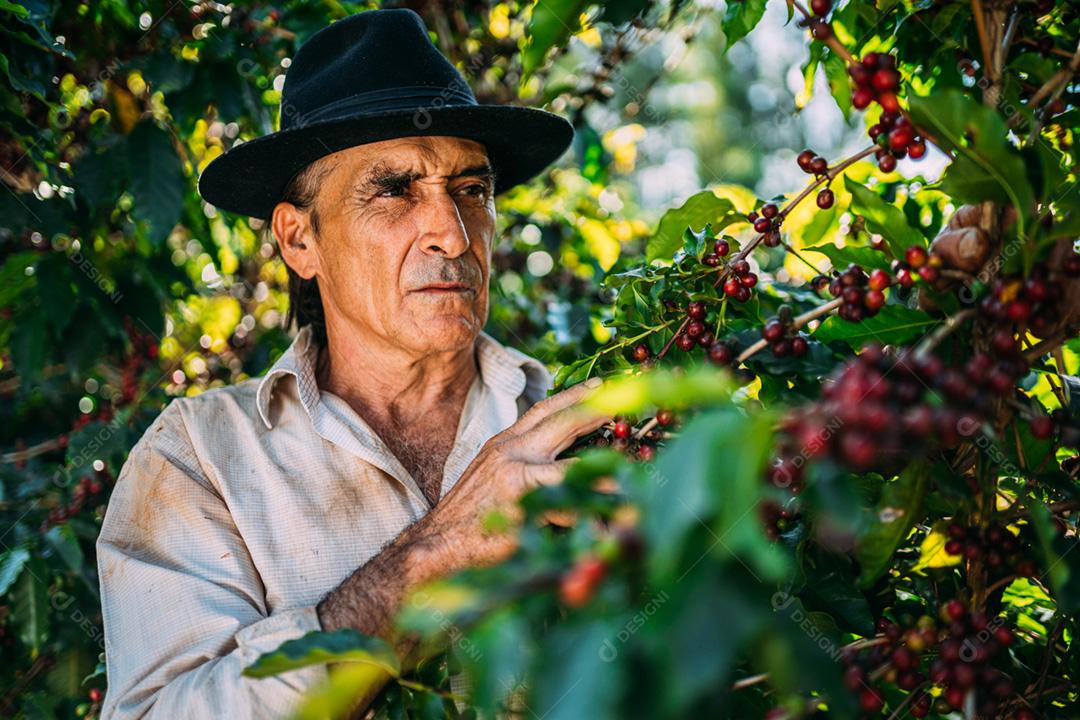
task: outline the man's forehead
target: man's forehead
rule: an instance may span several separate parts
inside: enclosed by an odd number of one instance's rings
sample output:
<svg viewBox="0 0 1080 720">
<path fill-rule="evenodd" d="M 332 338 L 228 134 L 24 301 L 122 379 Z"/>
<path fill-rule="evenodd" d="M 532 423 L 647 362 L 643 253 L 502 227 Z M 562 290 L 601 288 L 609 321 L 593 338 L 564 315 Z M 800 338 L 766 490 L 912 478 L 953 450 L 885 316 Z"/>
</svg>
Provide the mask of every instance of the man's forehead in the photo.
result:
<svg viewBox="0 0 1080 720">
<path fill-rule="evenodd" d="M 420 136 L 408 138 L 401 138 L 371 143 L 341 151 L 341 164 L 353 175 L 375 171 L 384 172 L 388 170 L 422 174 L 451 174 L 464 168 L 485 165 L 488 161 L 487 151 L 480 142 L 462 138 Z"/>
</svg>

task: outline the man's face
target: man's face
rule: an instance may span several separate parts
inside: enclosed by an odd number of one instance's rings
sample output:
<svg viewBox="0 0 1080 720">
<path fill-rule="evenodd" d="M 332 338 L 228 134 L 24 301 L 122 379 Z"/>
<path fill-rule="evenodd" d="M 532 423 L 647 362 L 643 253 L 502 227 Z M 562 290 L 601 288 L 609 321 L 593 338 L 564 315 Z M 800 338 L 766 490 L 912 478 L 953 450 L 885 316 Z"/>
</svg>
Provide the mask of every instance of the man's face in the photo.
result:
<svg viewBox="0 0 1080 720">
<path fill-rule="evenodd" d="M 381 341 L 417 356 L 469 347 L 486 322 L 488 310 L 488 280 L 495 221 L 492 178 L 484 145 L 467 139 L 431 136 L 388 140 L 347 149 L 323 159 L 332 165 L 321 182 L 315 202 L 318 217 L 314 267 L 327 317 L 328 331 L 359 333 L 362 339 Z"/>
</svg>

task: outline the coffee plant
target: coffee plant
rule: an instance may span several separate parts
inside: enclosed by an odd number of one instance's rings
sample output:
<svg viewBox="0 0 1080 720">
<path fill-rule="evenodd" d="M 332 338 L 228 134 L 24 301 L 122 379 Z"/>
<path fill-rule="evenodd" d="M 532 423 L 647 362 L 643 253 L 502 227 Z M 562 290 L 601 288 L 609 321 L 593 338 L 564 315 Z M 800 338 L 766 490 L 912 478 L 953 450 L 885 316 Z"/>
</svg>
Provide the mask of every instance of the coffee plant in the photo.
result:
<svg viewBox="0 0 1080 720">
<path fill-rule="evenodd" d="M 503 565 L 468 572 L 419 591 L 400 611 L 399 629 L 425 639 L 423 651 L 402 668 L 385 646 L 346 633 L 292 641 L 248 671 L 257 676 L 324 659 L 311 651 L 343 645 L 370 654 L 313 698 L 311 709 L 393 678 L 374 704 L 385 717 L 467 716 L 472 712 L 452 688 L 459 671 L 470 680 L 469 704 L 482 712 L 542 717 L 924 718 L 1056 718 L 1080 715 L 1075 644 L 1080 597 L 1076 518 L 1080 503 L 1080 383 L 1076 378 L 1080 340 L 1080 197 L 1075 189 L 1080 17 L 1074 5 L 1048 2 L 791 2 L 788 17 L 807 30 L 811 68 L 821 65 L 840 109 L 866 123 L 866 145 L 845 157 L 824 157 L 808 147 L 794 157 L 808 184 L 792 196 L 747 201 L 706 190 L 664 215 L 640 258 L 621 261 L 604 279 L 611 342 L 559 369 L 559 389 L 598 375 L 607 380 L 591 401 L 615 420 L 568 452 L 578 458 L 562 484 L 527 494 L 519 551 Z M 721 21 L 729 47 L 751 31 L 764 13 L 764 0 L 730 1 Z M 929 156 L 947 166 L 939 179 L 917 175 Z"/>
</svg>

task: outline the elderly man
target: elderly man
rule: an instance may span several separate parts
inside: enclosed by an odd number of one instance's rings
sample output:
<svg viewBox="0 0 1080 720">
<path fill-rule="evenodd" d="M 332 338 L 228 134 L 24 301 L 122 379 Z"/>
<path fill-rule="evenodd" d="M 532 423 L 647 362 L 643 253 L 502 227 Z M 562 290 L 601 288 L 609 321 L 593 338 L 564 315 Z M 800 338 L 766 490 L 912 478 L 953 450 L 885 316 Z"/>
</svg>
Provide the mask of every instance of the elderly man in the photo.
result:
<svg viewBox="0 0 1080 720">
<path fill-rule="evenodd" d="M 218 207 L 269 220 L 290 274 L 291 311 L 301 328 L 294 342 L 264 377 L 170 403 L 135 446 L 118 479 L 98 544 L 109 684 L 102 718 L 278 718 L 327 672 L 319 666 L 263 680 L 244 678 L 241 671 L 260 655 L 311 631 L 344 628 L 390 637 L 393 615 L 408 589 L 466 567 L 497 561 L 513 550 L 512 537 L 483 532 L 483 519 L 493 510 L 508 510 L 526 489 L 562 479 L 560 451 L 607 420 L 581 407 L 585 385 L 543 399 L 552 382 L 544 366 L 481 332 L 488 315 L 489 264 L 496 227 L 493 195 L 540 172 L 566 149 L 573 132 L 562 118 L 533 109 L 478 105 L 459 74 L 434 48 L 419 17 L 407 9 L 362 12 L 315 33 L 294 58 L 283 93 L 282 131 L 238 146 L 209 164 L 199 181 L 202 196 Z"/>
</svg>

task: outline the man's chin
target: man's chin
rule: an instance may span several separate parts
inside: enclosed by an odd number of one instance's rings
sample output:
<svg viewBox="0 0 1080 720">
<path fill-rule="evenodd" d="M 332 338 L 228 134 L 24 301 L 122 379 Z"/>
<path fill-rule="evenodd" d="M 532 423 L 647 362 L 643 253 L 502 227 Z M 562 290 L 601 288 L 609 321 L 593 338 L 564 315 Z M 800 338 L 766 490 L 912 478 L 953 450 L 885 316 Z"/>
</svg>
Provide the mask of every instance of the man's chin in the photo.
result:
<svg viewBox="0 0 1080 720">
<path fill-rule="evenodd" d="M 428 316 L 416 319 L 414 332 L 415 344 L 427 352 L 449 352 L 472 347 L 483 326 L 473 316 L 465 317 L 459 314 L 432 314 Z"/>
</svg>

